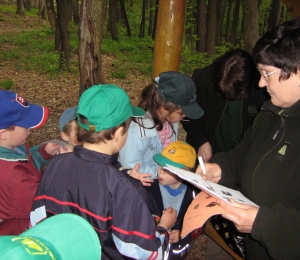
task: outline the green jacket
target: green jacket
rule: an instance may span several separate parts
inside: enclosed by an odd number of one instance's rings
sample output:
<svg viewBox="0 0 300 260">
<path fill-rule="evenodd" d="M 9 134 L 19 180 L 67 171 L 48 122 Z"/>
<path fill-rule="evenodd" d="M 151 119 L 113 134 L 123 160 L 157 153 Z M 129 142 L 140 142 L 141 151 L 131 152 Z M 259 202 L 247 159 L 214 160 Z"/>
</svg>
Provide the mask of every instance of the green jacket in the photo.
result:
<svg viewBox="0 0 300 260">
<path fill-rule="evenodd" d="M 275 106 L 269 101 L 265 102 L 262 107 L 262 111 L 257 115 L 252 126 L 245 133 L 242 141 L 227 153 L 218 153 L 210 161 L 219 164 L 222 170 L 222 177 L 219 183 L 229 187 L 233 187 L 235 183 L 240 187 L 243 194 L 255 203 L 260 206 L 257 216 L 253 225 L 251 235 L 248 235 L 246 241 L 246 247 L 248 259 L 253 259 L 257 260 L 262 259 L 299 259 L 300 253 L 300 235 L 300 162 L 299 158 L 300 154 L 300 100 L 291 107 L 283 109 Z"/>
</svg>

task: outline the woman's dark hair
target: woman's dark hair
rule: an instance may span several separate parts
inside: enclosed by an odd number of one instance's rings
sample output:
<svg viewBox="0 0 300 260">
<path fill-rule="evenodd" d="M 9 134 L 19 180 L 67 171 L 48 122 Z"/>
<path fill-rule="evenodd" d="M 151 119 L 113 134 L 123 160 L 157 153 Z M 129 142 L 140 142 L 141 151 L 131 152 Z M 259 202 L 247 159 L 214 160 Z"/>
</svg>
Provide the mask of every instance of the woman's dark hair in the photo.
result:
<svg viewBox="0 0 300 260">
<path fill-rule="evenodd" d="M 153 84 L 146 86 L 143 90 L 141 94 L 141 100 L 138 106 L 142 108 L 146 111 L 150 113 L 154 122 L 154 124 L 153 129 L 155 126 L 158 131 L 159 131 L 163 129 L 163 124 L 158 115 L 157 112 L 158 109 L 163 106 L 170 113 L 180 108 L 179 106 L 172 103 L 168 101 L 166 102 L 157 91 L 157 87 L 158 87 L 154 82 Z M 173 126 L 171 125 L 172 130 L 173 130 Z"/>
<path fill-rule="evenodd" d="M 249 96 L 250 90 L 253 86 L 257 86 L 259 81 L 260 75 L 252 58 L 249 53 L 241 49 L 234 49 L 227 52 L 215 60 L 212 65 L 212 78 L 214 83 L 215 89 L 220 95 L 229 100 L 233 100 L 245 98 Z"/>
<path fill-rule="evenodd" d="M 94 144 L 95 143 L 105 142 L 105 140 L 111 140 L 114 133 L 121 127 L 123 127 L 123 135 L 126 133 L 129 127 L 131 121 L 131 117 L 124 122 L 120 124 L 120 125 L 107 130 L 103 130 L 99 132 L 91 132 L 79 126 L 78 125 L 78 129 L 77 138 L 79 142 L 85 142 Z M 83 124 L 89 124 L 89 123 L 86 117 L 82 116 L 80 116 L 78 120 L 80 119 Z"/>
<path fill-rule="evenodd" d="M 257 42 L 253 50 L 253 58 L 256 63 L 266 65 L 273 66 L 281 69 L 279 80 L 285 80 L 289 78 L 292 72 L 296 74 L 300 67 L 300 16 L 294 20 L 288 21 L 278 26 L 264 34 Z"/>
</svg>

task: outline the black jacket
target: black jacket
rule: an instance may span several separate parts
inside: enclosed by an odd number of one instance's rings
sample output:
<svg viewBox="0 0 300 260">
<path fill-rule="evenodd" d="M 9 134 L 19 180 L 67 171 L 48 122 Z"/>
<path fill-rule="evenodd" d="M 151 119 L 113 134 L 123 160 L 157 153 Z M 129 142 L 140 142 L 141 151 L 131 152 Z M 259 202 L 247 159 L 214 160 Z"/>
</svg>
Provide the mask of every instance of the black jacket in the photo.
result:
<svg viewBox="0 0 300 260">
<path fill-rule="evenodd" d="M 218 153 L 212 157 L 211 162 L 216 163 L 222 168 L 222 177 L 219 183 L 226 186 L 230 186 L 236 182 L 241 186 L 241 192 L 260 207 L 252 228 L 251 235 L 246 236 L 246 247 L 248 259 L 258 260 L 277 259 L 299 259 L 300 253 L 300 248 L 296 245 L 300 244 L 300 153 L 300 100 L 291 107 L 283 109 L 275 106 L 269 101 L 265 102 L 262 107 L 262 111 L 257 115 L 253 123 L 252 127 L 245 132 L 243 139 L 235 148 L 226 153 Z"/>
<path fill-rule="evenodd" d="M 199 69 L 194 70 L 192 77 L 196 86 L 198 104 L 204 109 L 204 116 L 197 120 L 193 120 L 186 118 L 181 121 L 184 129 L 187 132 L 186 141 L 198 151 L 199 147 L 208 141 L 213 147 L 216 131 L 219 123 L 220 123 L 222 116 L 227 104 L 227 100 L 222 97 L 215 91 L 212 79 L 213 76 L 211 72 L 212 65 Z M 264 89 L 259 88 L 258 86 L 253 86 L 252 90 L 249 97 L 242 100 L 242 103 L 240 111 L 240 120 L 241 124 L 240 129 L 241 135 L 252 123 L 254 118 L 259 111 L 262 104 L 269 98 Z"/>
</svg>

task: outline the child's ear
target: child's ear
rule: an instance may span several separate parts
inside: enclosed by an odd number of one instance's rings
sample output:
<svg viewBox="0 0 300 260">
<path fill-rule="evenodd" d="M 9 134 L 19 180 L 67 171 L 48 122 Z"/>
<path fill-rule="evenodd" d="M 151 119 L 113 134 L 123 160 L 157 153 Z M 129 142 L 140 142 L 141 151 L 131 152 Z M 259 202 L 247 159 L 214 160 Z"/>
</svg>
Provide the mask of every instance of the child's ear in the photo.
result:
<svg viewBox="0 0 300 260">
<path fill-rule="evenodd" d="M 6 140 L 6 129 L 0 129 L 0 140 Z"/>
<path fill-rule="evenodd" d="M 68 142 L 69 141 L 69 137 L 66 133 L 62 132 L 61 131 L 61 136 L 62 140 L 65 140 L 63 141 Z"/>
<path fill-rule="evenodd" d="M 123 134 L 124 127 L 121 127 L 117 129 L 113 136 L 114 140 L 117 142 L 118 142 L 120 137 L 124 135 Z"/>
</svg>

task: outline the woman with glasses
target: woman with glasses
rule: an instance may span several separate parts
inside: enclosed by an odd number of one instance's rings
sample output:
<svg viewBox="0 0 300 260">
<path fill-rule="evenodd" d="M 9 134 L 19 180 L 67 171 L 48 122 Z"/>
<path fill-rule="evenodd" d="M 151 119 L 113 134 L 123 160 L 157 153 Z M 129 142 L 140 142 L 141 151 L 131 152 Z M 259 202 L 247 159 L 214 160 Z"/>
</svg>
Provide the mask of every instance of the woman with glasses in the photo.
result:
<svg viewBox="0 0 300 260">
<path fill-rule="evenodd" d="M 300 17 L 298 19 L 286 22 L 269 32 L 265 33 L 257 42 L 253 51 L 253 58 L 261 74 L 258 86 L 266 89 L 270 96 L 270 100 L 264 103 L 261 110 L 254 120 L 253 124 L 245 133 L 242 141 L 227 153 L 219 153 L 211 158 L 210 163 L 205 163 L 206 175 L 204 176 L 200 167 L 195 171 L 206 179 L 227 186 L 237 183 L 241 188 L 241 192 L 259 206 L 245 205 L 232 200 L 230 204 L 219 201 L 220 205 L 229 212 L 224 217 L 234 222 L 239 231 L 246 233 L 246 243 L 247 259 L 299 259 L 300 253 L 299 243 L 300 239 L 300 108 Z"/>
</svg>

